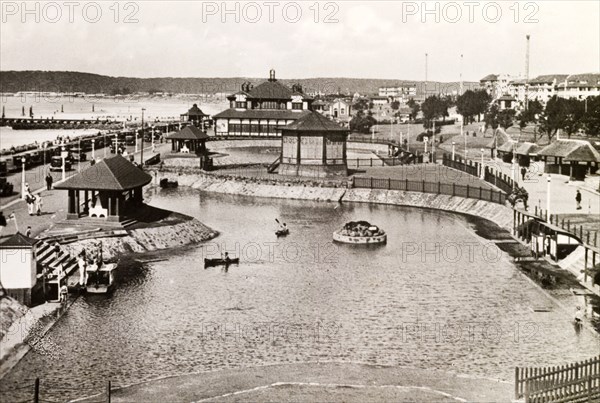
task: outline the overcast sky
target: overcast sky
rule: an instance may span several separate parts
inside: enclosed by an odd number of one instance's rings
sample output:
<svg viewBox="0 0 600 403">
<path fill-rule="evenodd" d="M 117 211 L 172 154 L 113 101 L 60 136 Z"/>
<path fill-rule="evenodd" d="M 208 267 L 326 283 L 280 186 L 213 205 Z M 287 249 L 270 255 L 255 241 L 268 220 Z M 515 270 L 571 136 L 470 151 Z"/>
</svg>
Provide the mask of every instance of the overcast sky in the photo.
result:
<svg viewBox="0 0 600 403">
<path fill-rule="evenodd" d="M 112 2 L 78 2 L 70 15 L 69 8 L 61 1 L 51 4 L 29 2 L 27 15 L 20 2 L 3 1 L 0 31 L 0 70 L 70 70 L 117 76 L 148 77 L 221 77 L 234 76 L 267 77 L 269 68 L 275 68 L 280 78 L 333 77 L 379 78 L 418 80 L 425 79 L 425 53 L 429 54 L 428 78 L 432 81 L 458 81 L 460 73 L 460 53 L 464 54 L 463 75 L 465 80 L 476 81 L 489 73 L 525 74 L 525 34 L 531 34 L 530 76 L 555 73 L 600 72 L 600 1 L 551 1 L 521 2 L 515 7 L 513 1 L 473 2 L 472 8 L 463 2 L 427 2 L 427 9 L 438 7 L 439 23 L 435 14 L 424 14 L 423 2 L 360 1 L 321 2 L 311 9 L 314 2 L 271 2 L 237 3 L 240 21 L 235 21 L 236 13 L 225 15 L 221 2 L 180 2 L 142 1 L 120 4 L 118 16 Z M 229 10 L 235 10 L 236 2 L 227 3 Z M 501 15 L 497 14 L 496 4 L 501 6 Z M 130 14 L 131 23 L 122 21 Z"/>
</svg>

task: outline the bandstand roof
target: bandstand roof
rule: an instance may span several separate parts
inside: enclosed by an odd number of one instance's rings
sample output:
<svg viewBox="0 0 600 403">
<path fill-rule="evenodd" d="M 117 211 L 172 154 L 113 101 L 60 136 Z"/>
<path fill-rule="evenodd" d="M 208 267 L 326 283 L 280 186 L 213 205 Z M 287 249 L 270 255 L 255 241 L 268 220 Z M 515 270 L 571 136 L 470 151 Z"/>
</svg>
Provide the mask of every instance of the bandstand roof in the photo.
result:
<svg viewBox="0 0 600 403">
<path fill-rule="evenodd" d="M 204 132 L 200 129 L 194 126 L 187 126 L 179 131 L 171 134 L 166 137 L 167 139 L 182 140 L 205 140 L 210 137 Z"/>
<path fill-rule="evenodd" d="M 338 132 L 348 132 L 348 129 L 343 127 L 319 113 L 312 111 L 311 112 L 292 123 L 291 123 L 283 128 L 284 131 L 316 131 L 323 132 L 321 131 Z"/>
<path fill-rule="evenodd" d="M 141 169 L 120 155 L 112 157 L 107 158 L 86 169 L 80 173 L 55 186 L 56 189 L 122 191 L 129 190 L 144 186 L 152 181 L 152 177 Z"/>
<path fill-rule="evenodd" d="M 210 116 L 206 114 L 199 108 L 198 108 L 197 104 L 193 104 L 192 108 L 191 108 L 185 113 L 181 115 L 184 116 Z"/>
</svg>

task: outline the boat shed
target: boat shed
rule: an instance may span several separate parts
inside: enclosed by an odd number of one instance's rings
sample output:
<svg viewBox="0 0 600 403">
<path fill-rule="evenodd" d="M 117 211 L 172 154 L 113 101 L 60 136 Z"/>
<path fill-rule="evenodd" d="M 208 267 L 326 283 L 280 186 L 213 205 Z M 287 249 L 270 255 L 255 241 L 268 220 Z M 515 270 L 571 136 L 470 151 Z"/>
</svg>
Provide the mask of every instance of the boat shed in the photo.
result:
<svg viewBox="0 0 600 403">
<path fill-rule="evenodd" d="M 151 182 L 151 176 L 122 156 L 118 155 L 103 160 L 89 167 L 80 173 L 55 186 L 55 189 L 68 190 L 68 200 L 67 219 L 78 219 L 86 217 L 98 220 L 120 222 L 127 216 L 128 211 L 134 212 L 143 202 L 142 192 L 144 186 Z M 83 203 L 80 197 L 83 191 Z"/>
</svg>

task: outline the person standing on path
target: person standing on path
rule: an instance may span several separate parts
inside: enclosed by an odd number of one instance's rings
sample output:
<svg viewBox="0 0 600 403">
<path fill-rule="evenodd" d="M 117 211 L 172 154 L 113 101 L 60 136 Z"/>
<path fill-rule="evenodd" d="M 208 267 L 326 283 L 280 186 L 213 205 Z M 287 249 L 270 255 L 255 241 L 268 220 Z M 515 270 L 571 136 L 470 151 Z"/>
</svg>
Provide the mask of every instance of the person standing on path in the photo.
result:
<svg viewBox="0 0 600 403">
<path fill-rule="evenodd" d="M 35 205 L 36 213 L 39 217 L 41 215 L 43 203 L 42 199 L 41 194 L 37 194 L 39 195 L 35 196 Z"/>
<path fill-rule="evenodd" d="M 527 171 L 525 167 L 522 167 L 521 170 L 522 181 L 524 182 L 525 180 L 526 173 Z"/>
<path fill-rule="evenodd" d="M 36 199 L 34 195 L 29 192 L 28 192 L 25 197 L 25 200 L 27 204 L 28 209 L 28 213 L 30 216 L 34 215 L 35 207 L 35 201 Z"/>
<path fill-rule="evenodd" d="M 31 237 L 31 233 L 32 231 L 30 226 L 28 226 L 26 230 L 26 234 L 25 232 L 26 237 L 30 238 Z"/>
<path fill-rule="evenodd" d="M 576 206 L 577 210 L 578 210 L 582 209 L 581 204 L 582 198 L 581 194 L 579 190 L 577 190 L 575 200 L 576 200 L 577 208 Z"/>
<path fill-rule="evenodd" d="M 51 172 L 48 172 L 45 179 L 47 187 L 47 190 L 52 190 L 53 178 L 50 173 Z"/>
</svg>

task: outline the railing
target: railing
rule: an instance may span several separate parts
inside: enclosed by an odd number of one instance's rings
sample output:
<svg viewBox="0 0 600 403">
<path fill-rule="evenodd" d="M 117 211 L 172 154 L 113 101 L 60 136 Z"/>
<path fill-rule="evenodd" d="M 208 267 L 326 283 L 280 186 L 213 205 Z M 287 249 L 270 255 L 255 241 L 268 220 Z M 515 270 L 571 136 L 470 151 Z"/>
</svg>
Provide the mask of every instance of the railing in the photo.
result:
<svg viewBox="0 0 600 403">
<path fill-rule="evenodd" d="M 433 182 L 421 181 L 413 181 L 387 178 L 359 177 L 355 177 L 353 187 L 358 188 L 409 191 L 434 194 L 440 194 L 488 201 L 504 205 L 506 201 L 506 194 L 500 191 L 496 191 L 491 189 L 485 189 L 480 186 L 475 187 L 467 185 L 459 185 L 452 183 Z"/>
<path fill-rule="evenodd" d="M 515 399 L 524 397 L 526 402 L 538 403 L 547 402 L 560 402 L 584 401 L 595 401 L 600 395 L 600 356 L 588 360 L 561 366 L 541 368 L 515 368 Z"/>
<path fill-rule="evenodd" d="M 395 157 L 378 157 L 376 158 L 349 158 L 346 160 L 347 166 L 352 168 L 367 167 L 372 167 L 393 166 L 404 165 L 408 163 L 412 163 L 416 162 L 416 159 L 403 158 Z"/>
<path fill-rule="evenodd" d="M 462 171 L 473 176 L 481 177 L 481 163 L 470 161 L 466 161 L 457 156 L 456 155 L 453 161 L 452 156 L 444 153 L 442 160 L 442 164 L 449 167 Z M 499 188 L 509 195 L 513 189 L 513 180 L 505 174 L 499 172 L 493 171 L 487 167 L 484 166 L 484 180 L 489 183 Z"/>
<path fill-rule="evenodd" d="M 556 226 L 564 230 L 568 233 L 573 235 L 581 241 L 584 245 L 596 247 L 599 247 L 598 238 L 598 231 L 584 230 L 582 225 L 571 224 L 569 219 L 565 220 L 565 218 L 560 219 L 557 215 L 550 214 L 548 218 L 548 211 L 534 206 L 533 214 L 526 214 L 531 215 Z"/>
<path fill-rule="evenodd" d="M 279 166 L 281 161 L 281 156 L 279 156 L 273 163 L 268 166 L 267 171 L 270 174 L 274 172 Z"/>
</svg>

